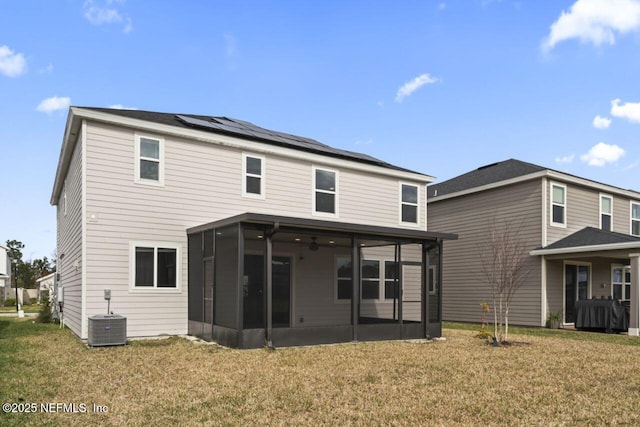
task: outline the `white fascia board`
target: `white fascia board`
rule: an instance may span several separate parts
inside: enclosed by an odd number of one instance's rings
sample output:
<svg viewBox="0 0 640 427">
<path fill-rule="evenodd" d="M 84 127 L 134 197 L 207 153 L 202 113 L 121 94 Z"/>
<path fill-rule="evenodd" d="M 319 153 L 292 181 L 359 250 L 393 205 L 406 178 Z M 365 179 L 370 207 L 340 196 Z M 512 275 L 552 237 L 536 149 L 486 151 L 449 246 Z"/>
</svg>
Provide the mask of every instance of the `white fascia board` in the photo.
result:
<svg viewBox="0 0 640 427">
<path fill-rule="evenodd" d="M 80 127 L 79 121 L 76 121 L 74 112 L 75 108 L 71 107 L 69 111 L 66 124 L 56 173 L 50 201 L 50 205 L 57 205 L 60 194 L 76 142 Z"/>
<path fill-rule="evenodd" d="M 258 153 L 271 154 L 336 167 L 355 170 L 403 179 L 425 184 L 432 183 L 436 179 L 431 176 L 413 172 L 403 171 L 347 160 L 335 158 L 326 155 L 316 154 L 288 148 L 275 146 L 264 143 L 218 134 L 192 129 L 181 128 L 147 121 L 114 115 L 107 113 L 75 107 L 71 107 L 71 112 L 77 117 L 108 123 L 132 127 L 158 133 L 196 140 Z M 66 133 L 64 142 L 67 143 Z"/>
<path fill-rule="evenodd" d="M 431 203 L 475 193 L 518 183 L 538 178 L 546 177 L 566 183 L 570 183 L 598 190 L 610 194 L 614 194 L 635 199 L 640 199 L 640 192 L 630 190 L 626 190 L 605 184 L 551 170 L 541 171 L 485 185 L 444 195 L 432 197 L 428 199 L 427 203 Z"/>
<path fill-rule="evenodd" d="M 567 254 L 604 251 L 615 250 L 636 249 L 640 249 L 640 242 L 623 242 L 625 243 L 620 243 L 597 245 L 592 245 L 575 247 L 550 249 L 537 249 L 530 252 L 530 255 L 534 256 L 541 255 L 550 255 Z"/>
<path fill-rule="evenodd" d="M 542 177 L 546 175 L 546 171 L 541 171 L 521 176 L 476 187 L 444 195 L 428 198 L 427 203 L 431 203 L 449 199 L 492 189 L 510 185 L 527 181 Z"/>
</svg>

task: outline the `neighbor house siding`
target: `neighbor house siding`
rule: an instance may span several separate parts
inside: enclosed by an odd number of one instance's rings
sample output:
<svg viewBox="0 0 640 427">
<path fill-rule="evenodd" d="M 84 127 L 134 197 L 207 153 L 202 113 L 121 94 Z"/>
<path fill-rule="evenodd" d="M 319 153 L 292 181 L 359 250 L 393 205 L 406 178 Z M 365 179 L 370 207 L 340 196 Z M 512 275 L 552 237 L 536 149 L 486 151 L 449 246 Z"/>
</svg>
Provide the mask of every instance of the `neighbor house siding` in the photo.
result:
<svg viewBox="0 0 640 427">
<path fill-rule="evenodd" d="M 487 250 L 489 230 L 494 222 L 499 228 L 508 223 L 513 230 L 520 229 L 519 236 L 525 243 L 528 250 L 533 250 L 541 245 L 542 233 L 542 222 L 540 205 L 542 198 L 542 187 L 538 179 L 440 201 L 436 199 L 429 202 L 429 229 L 445 229 L 458 235 L 458 240 L 447 242 L 443 250 L 442 292 L 443 320 L 455 321 L 480 322 L 481 304 L 484 300 L 492 306 L 492 293 L 483 272 L 482 255 Z M 540 276 L 541 268 L 539 257 L 528 256 L 525 267 L 527 273 L 526 280 L 515 296 L 510 309 L 510 323 L 514 324 L 539 326 L 541 322 L 540 314 L 542 299 Z"/>
<path fill-rule="evenodd" d="M 267 153 L 254 153 L 265 157 L 265 199 L 242 197 L 242 150 L 220 145 L 92 122 L 87 123 L 87 263 L 90 267 L 87 273 L 87 315 L 106 313 L 107 305 L 103 298 L 103 289 L 112 289 L 111 310 L 128 318 L 128 336 L 144 336 L 162 334 L 181 334 L 187 332 L 187 244 L 186 229 L 246 212 L 252 212 L 394 227 L 399 225 L 399 179 L 369 174 L 308 161 L 280 157 Z M 131 241 L 150 241 L 173 242 L 182 246 L 180 291 L 175 293 L 136 293 L 129 290 L 129 245 Z M 136 134 L 164 139 L 164 187 L 134 183 L 134 151 Z M 313 185 L 312 166 L 325 167 L 338 172 L 338 216 L 328 218 L 315 216 L 312 211 Z M 425 228 L 425 186 L 417 182 L 420 192 L 420 227 Z M 313 312 L 314 308 L 301 306 L 302 314 L 321 323 L 329 321 L 324 314 Z M 342 322 L 342 314 L 333 312 L 337 322 Z"/>
<path fill-rule="evenodd" d="M 63 299 L 64 323 L 79 337 L 84 338 L 82 328 L 82 270 L 85 266 L 82 257 L 82 161 L 83 148 L 82 135 L 79 135 L 74 150 L 57 207 L 57 251 L 58 257 L 57 270 L 60 275 L 60 284 L 63 288 Z"/>
</svg>

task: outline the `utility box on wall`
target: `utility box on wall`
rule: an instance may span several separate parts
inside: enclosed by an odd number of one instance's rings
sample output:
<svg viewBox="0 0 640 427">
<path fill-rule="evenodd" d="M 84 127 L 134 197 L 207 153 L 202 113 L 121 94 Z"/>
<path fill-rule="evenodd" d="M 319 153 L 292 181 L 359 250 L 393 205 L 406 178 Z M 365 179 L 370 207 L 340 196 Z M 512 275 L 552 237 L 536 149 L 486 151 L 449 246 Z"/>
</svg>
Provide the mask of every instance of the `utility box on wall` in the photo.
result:
<svg viewBox="0 0 640 427">
<path fill-rule="evenodd" d="M 88 330 L 88 344 L 93 347 L 98 346 L 102 346 L 125 345 L 127 340 L 126 337 L 126 317 L 111 314 L 109 315 L 96 315 L 89 317 Z"/>
</svg>

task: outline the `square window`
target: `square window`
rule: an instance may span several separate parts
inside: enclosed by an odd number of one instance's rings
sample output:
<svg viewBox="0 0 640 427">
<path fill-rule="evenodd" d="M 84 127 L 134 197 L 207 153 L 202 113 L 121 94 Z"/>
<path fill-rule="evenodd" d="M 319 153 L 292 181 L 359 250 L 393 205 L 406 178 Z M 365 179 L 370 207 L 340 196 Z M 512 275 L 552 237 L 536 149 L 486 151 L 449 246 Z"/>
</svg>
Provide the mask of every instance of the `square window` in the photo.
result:
<svg viewBox="0 0 640 427">
<path fill-rule="evenodd" d="M 155 245 L 151 243 L 147 244 L 131 243 L 132 259 L 132 280 L 131 289 L 178 289 L 179 271 L 178 265 L 179 259 L 179 248 L 171 244 Z"/>
</svg>

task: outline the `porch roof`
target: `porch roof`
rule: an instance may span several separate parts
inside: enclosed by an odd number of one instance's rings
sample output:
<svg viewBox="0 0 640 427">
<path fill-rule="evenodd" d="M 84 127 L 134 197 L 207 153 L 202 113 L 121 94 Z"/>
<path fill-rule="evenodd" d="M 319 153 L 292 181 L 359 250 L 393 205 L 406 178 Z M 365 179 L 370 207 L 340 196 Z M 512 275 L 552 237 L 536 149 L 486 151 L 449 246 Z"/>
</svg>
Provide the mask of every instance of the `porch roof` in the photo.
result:
<svg viewBox="0 0 640 427">
<path fill-rule="evenodd" d="M 607 231 L 591 227 L 587 227 L 574 233 L 547 246 L 536 249 L 530 252 L 531 255 L 544 255 L 565 254 L 581 252 L 607 251 L 616 250 L 632 250 L 636 249 L 640 250 L 640 237 L 633 236 L 621 233 Z"/>
<path fill-rule="evenodd" d="M 252 213 L 245 213 L 187 229 L 187 234 L 192 234 L 215 228 L 217 228 L 239 223 L 246 223 L 272 225 L 278 224 L 279 227 L 301 228 L 334 232 L 411 240 L 456 240 L 459 236 L 451 233 L 435 232 L 420 230 L 376 226 L 361 224 L 330 221 Z"/>
</svg>

